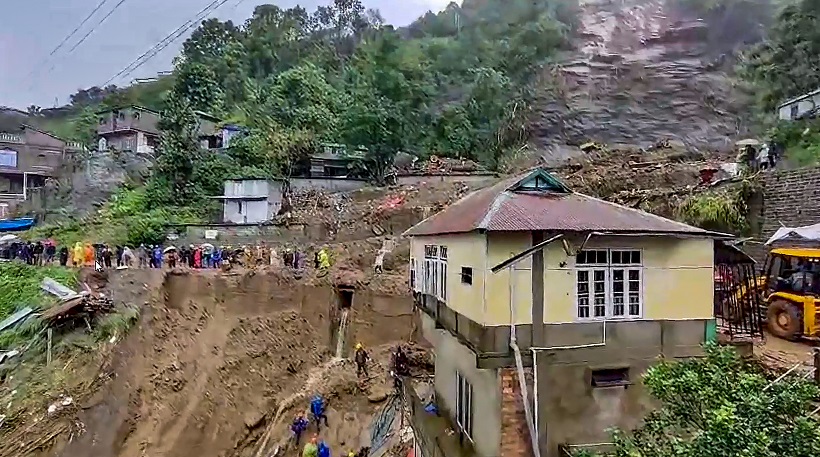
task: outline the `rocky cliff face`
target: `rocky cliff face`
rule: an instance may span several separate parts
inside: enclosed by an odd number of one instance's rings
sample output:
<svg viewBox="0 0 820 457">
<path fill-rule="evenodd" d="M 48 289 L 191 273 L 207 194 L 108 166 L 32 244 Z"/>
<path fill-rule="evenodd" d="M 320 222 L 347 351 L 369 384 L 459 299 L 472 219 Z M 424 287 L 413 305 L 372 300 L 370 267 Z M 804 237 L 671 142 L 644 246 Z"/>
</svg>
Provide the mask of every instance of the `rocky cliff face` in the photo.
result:
<svg viewBox="0 0 820 457">
<path fill-rule="evenodd" d="M 545 71 L 542 87 L 547 88 L 540 93 L 531 127 L 535 146 L 543 150 L 562 143 L 578 144 L 589 141 L 646 145 L 663 139 L 677 140 L 700 149 L 714 149 L 730 146 L 734 138 L 744 130 L 742 119 L 745 110 L 725 70 L 732 65 L 726 56 L 743 44 L 760 37 L 754 22 L 740 33 L 727 33 L 751 21 L 745 16 L 722 14 L 704 19 L 675 7 L 672 0 L 580 0 L 581 24 L 575 52 L 558 65 Z"/>
</svg>

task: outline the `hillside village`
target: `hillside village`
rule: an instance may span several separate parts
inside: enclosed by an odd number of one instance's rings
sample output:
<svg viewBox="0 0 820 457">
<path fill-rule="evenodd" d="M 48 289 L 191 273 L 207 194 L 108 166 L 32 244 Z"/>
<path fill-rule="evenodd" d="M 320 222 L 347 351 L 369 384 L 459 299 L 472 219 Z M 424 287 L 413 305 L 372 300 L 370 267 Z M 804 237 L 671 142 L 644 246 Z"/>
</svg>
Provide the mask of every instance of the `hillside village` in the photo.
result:
<svg viewBox="0 0 820 457">
<path fill-rule="evenodd" d="M 450 3 L 394 26 L 385 21 L 388 6 L 357 0 L 329 0 L 314 8 L 257 4 L 243 23 L 226 20 L 217 0 L 102 85 L 77 90 L 63 106 L 0 106 L 0 453 L 0 457 L 42 456 L 399 457 L 820 456 L 820 363 L 818 311 L 820 201 L 813 197 L 820 178 L 817 59 L 817 4 L 802 0 L 537 0 L 467 0 Z M 140 68 L 174 43 L 173 70 L 149 74 Z"/>
</svg>

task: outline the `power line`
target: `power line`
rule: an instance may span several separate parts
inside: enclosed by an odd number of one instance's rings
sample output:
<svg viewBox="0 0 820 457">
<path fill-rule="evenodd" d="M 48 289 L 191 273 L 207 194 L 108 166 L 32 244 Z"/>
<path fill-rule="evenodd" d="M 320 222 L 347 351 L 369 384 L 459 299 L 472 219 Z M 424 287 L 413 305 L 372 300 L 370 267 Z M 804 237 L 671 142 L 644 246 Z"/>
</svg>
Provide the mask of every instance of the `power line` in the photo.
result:
<svg viewBox="0 0 820 457">
<path fill-rule="evenodd" d="M 170 45 L 182 36 L 189 30 L 195 26 L 197 26 L 200 21 L 225 4 L 229 0 L 213 0 L 209 5 L 204 8 L 193 18 L 188 20 L 128 65 L 106 81 L 106 82 L 99 87 L 104 87 L 113 81 L 120 77 L 127 77 Z"/>
<path fill-rule="evenodd" d="M 75 50 L 101 25 L 127 0 L 120 0 L 110 12 L 108 13 L 90 30 L 68 51 L 68 55 Z"/>
<path fill-rule="evenodd" d="M 109 0 L 102 0 L 82 21 L 82 22 L 71 31 L 49 54 L 49 55 L 36 65 L 26 77 L 27 80 L 30 77 L 45 64 L 89 21 Z"/>
<path fill-rule="evenodd" d="M 66 57 L 79 47 L 83 43 L 84 43 L 89 36 L 111 16 L 121 7 L 127 0 L 119 0 L 112 10 L 111 10 L 99 21 L 76 43 L 69 49 L 65 55 Z M 56 67 L 56 63 L 53 63 L 49 69 L 44 76 L 49 75 Z M 29 88 L 29 92 L 34 86 L 34 82 L 31 83 L 33 84 Z"/>
</svg>

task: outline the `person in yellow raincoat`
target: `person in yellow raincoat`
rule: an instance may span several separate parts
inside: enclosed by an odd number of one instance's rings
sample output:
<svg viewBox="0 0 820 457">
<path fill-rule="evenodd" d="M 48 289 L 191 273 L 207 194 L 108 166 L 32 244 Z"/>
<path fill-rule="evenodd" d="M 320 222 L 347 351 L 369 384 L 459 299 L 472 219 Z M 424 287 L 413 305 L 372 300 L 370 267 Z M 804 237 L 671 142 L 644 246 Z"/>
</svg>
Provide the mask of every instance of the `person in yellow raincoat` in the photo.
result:
<svg viewBox="0 0 820 457">
<path fill-rule="evenodd" d="M 74 246 L 72 254 L 72 261 L 73 265 L 78 267 L 83 264 L 84 256 L 84 251 L 82 243 L 78 242 Z"/>
<path fill-rule="evenodd" d="M 324 247 L 318 252 L 318 256 L 319 269 L 326 270 L 330 268 L 330 259 L 327 251 Z"/>
</svg>

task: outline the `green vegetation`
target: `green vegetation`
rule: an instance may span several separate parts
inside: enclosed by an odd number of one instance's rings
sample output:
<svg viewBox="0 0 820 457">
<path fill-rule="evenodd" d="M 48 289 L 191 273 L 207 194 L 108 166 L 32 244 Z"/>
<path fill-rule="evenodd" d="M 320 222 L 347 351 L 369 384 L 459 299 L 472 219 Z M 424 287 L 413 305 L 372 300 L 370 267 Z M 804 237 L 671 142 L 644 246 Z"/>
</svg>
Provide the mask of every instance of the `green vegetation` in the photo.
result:
<svg viewBox="0 0 820 457">
<path fill-rule="evenodd" d="M 19 262 L 1 262 L 0 267 L 0 320 L 4 319 L 16 310 L 25 306 L 30 306 L 34 307 L 47 306 L 54 303 L 54 299 L 41 291 L 40 286 L 43 278 L 50 277 L 68 287 L 74 287 L 76 283 L 76 271 L 58 266 L 35 267 Z"/>
<path fill-rule="evenodd" d="M 165 227 L 169 224 L 180 224 L 194 222 L 200 220 L 202 209 L 168 206 L 152 206 L 147 197 L 147 191 L 144 186 L 135 188 L 123 188 L 116 194 L 98 211 L 82 219 L 71 219 L 52 224 L 40 225 L 25 233 L 25 237 L 32 240 L 52 238 L 60 245 L 72 246 L 77 242 L 95 242 L 104 241 L 109 243 L 136 246 L 140 244 L 157 244 L 165 240 Z"/>
<path fill-rule="evenodd" d="M 509 151 L 517 150 L 526 142 L 531 80 L 560 51 L 569 47 L 568 37 L 576 24 L 577 0 L 467 0 L 460 6 L 454 3 L 438 14 L 430 12 L 402 30 L 385 24 L 377 11 L 365 10 L 360 0 L 336 0 L 311 12 L 299 7 L 259 6 L 242 26 L 213 19 L 205 20 L 186 41 L 171 76 L 125 89 L 91 87 L 72 95 L 67 118 L 43 117 L 42 122 L 64 137 L 94 146 L 95 111 L 125 104 L 139 104 L 162 112 L 160 147 L 149 179 L 121 192 L 117 198 L 89 217 L 36 229 L 31 237 L 51 236 L 61 242 L 100 241 L 134 244 L 161 240 L 162 224 L 200 219 L 211 209 L 207 195 L 221 194 L 223 180 L 234 177 L 287 177 L 306 170 L 309 156 L 324 142 L 345 144 L 349 150 L 366 148 L 365 156 L 356 162 L 349 173 L 383 183 L 397 152 L 410 152 L 423 158 L 431 154 L 475 160 L 494 170 L 501 166 Z M 230 148 L 218 154 L 202 150 L 197 137 L 198 110 L 246 127 L 246 132 L 233 140 Z"/>
<path fill-rule="evenodd" d="M 705 229 L 724 233 L 741 234 L 747 234 L 756 233 L 756 228 L 750 226 L 747 216 L 749 212 L 749 202 L 761 192 L 758 183 L 755 179 L 750 178 L 724 188 L 719 188 L 691 196 L 684 200 L 676 209 L 676 219 Z"/>
<path fill-rule="evenodd" d="M 665 361 L 650 369 L 644 378 L 644 385 L 661 406 L 644 419 L 643 425 L 630 433 L 616 431 L 613 436 L 616 449 L 613 455 L 624 457 L 719 457 L 732 456 L 765 457 L 776 456 L 807 457 L 820 455 L 820 421 L 810 414 L 816 407 L 814 403 L 820 392 L 812 382 L 793 376 L 772 384 L 757 368 L 743 361 L 733 349 L 707 344 L 705 358 L 696 358 L 683 361 Z M 576 455 L 588 457 L 594 455 L 584 452 Z"/>
<path fill-rule="evenodd" d="M 740 75 L 757 101 L 760 112 L 771 117 L 778 105 L 791 98 L 802 95 L 820 88 L 820 74 L 816 71 L 820 63 L 820 30 L 817 26 L 820 21 L 820 3 L 812 0 L 786 1 L 778 14 L 765 40 L 745 53 L 739 69 Z M 820 129 L 815 121 L 793 122 L 771 125 L 770 135 L 786 147 L 786 157 L 799 166 L 818 164 L 820 160 Z"/>
</svg>

